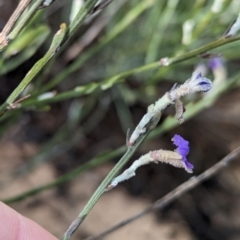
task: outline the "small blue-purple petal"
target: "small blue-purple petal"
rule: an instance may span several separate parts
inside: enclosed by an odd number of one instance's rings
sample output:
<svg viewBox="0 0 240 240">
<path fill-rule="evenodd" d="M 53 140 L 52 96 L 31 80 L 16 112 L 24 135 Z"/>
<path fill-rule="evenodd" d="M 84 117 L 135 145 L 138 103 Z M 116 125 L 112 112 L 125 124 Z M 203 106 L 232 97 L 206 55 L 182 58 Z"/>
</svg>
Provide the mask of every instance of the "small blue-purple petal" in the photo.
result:
<svg viewBox="0 0 240 240">
<path fill-rule="evenodd" d="M 182 160 L 185 167 L 185 170 L 188 172 L 192 172 L 192 170 L 194 167 L 190 162 L 189 163 L 185 157 L 183 160 Z"/>
<path fill-rule="evenodd" d="M 190 81 L 187 82 L 188 87 L 194 92 L 204 92 L 208 91 L 212 88 L 212 84 L 211 80 L 208 79 L 202 76 L 201 72 L 197 71 L 196 71 L 192 73 L 192 77 L 191 77 Z"/>
<path fill-rule="evenodd" d="M 204 85 L 208 85 L 209 83 L 204 81 L 202 82 L 198 82 L 200 83 L 198 84 L 203 86 Z"/>
<path fill-rule="evenodd" d="M 210 59 L 209 64 L 208 62 L 208 67 L 213 70 L 223 66 L 224 64 L 224 62 L 222 58 L 218 57 L 219 58 L 214 58 Z"/>
<path fill-rule="evenodd" d="M 203 77 L 196 79 L 196 84 L 199 90 L 197 91 L 201 91 L 205 92 L 208 91 L 212 88 L 212 84 L 211 80 L 208 79 L 204 77 Z"/>
<path fill-rule="evenodd" d="M 177 151 L 178 153 L 184 157 L 186 157 L 189 152 L 189 148 L 179 147 L 178 146 Z"/>
<path fill-rule="evenodd" d="M 189 142 L 184 139 L 179 135 L 176 134 L 172 139 L 174 145 L 177 146 L 177 153 L 178 151 L 180 155 L 185 156 L 189 153 Z"/>
<path fill-rule="evenodd" d="M 182 157 L 182 161 L 184 165 L 186 171 L 188 172 L 192 172 L 192 169 L 195 167 L 190 163 L 189 163 L 186 157 L 188 155 L 189 151 L 189 142 L 184 139 L 179 135 L 176 134 L 172 139 L 174 145 L 177 146 L 176 152 L 180 154 Z"/>
</svg>

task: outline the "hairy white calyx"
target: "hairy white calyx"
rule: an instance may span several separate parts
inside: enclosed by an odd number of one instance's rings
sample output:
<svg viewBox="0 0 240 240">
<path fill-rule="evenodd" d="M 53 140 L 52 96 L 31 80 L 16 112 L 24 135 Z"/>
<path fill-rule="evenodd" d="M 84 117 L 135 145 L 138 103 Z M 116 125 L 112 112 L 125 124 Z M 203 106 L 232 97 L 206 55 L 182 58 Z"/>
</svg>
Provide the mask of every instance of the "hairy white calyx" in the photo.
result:
<svg viewBox="0 0 240 240">
<path fill-rule="evenodd" d="M 208 79 L 202 76 L 201 72 L 196 71 L 192 74 L 191 78 L 181 85 L 174 85 L 172 89 L 168 92 L 161 98 L 153 104 L 148 107 L 148 111 L 143 117 L 133 132 L 129 139 L 128 146 L 133 146 L 139 137 L 149 129 L 155 128 L 160 119 L 162 111 L 171 104 L 176 103 L 177 117 L 181 124 L 183 121 L 183 116 L 184 108 L 180 100 L 180 98 L 184 96 L 192 93 L 201 92 L 205 92 L 211 89 L 213 83 Z"/>
<path fill-rule="evenodd" d="M 120 175 L 114 178 L 108 187 L 107 190 L 109 190 L 115 187 L 121 182 L 127 180 L 136 175 L 135 171 L 140 167 L 144 165 L 146 165 L 152 162 L 155 163 L 161 162 L 170 164 L 171 165 L 180 168 L 184 168 L 185 170 L 185 166 L 182 160 L 182 156 L 178 153 L 173 151 L 163 150 L 156 150 L 148 153 L 142 156 L 137 160 L 133 162 L 133 164 Z"/>
</svg>

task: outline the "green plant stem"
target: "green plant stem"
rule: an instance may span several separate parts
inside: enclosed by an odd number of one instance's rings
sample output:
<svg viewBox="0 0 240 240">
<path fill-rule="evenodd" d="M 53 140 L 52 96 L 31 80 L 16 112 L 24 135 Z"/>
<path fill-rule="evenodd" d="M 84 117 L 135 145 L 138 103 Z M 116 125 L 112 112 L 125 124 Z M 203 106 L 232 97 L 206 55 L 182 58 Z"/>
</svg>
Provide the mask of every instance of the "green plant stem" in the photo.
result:
<svg viewBox="0 0 240 240">
<path fill-rule="evenodd" d="M 60 46 L 63 40 L 67 30 L 67 28 L 66 24 L 61 24 L 60 29 L 55 35 L 53 39 L 52 43 L 49 49 L 43 58 L 38 61 L 28 73 L 25 77 L 17 87 L 7 99 L 4 104 L 0 107 L 0 117 L 7 111 L 7 107 L 11 106 L 19 95 L 20 95 L 27 86 L 39 73 L 53 57 L 59 49 Z"/>
<path fill-rule="evenodd" d="M 63 236 L 62 240 L 69 240 L 73 234 L 84 220 L 97 202 L 101 196 L 107 189 L 107 187 L 111 181 L 123 167 L 130 159 L 136 150 L 139 146 L 153 129 L 156 125 L 160 119 L 163 110 L 173 103 L 174 99 L 170 98 L 168 94 L 164 94 L 155 104 L 155 108 L 157 105 L 157 110 L 154 110 L 156 115 L 152 116 L 147 122 L 145 120 L 144 130 L 141 131 L 141 133 L 134 137 L 136 139 L 132 140 L 132 145 L 128 145 L 127 151 L 125 153 L 122 157 L 109 173 L 94 193 L 88 202 L 78 216 L 72 223 L 68 229 Z M 190 92 L 187 91 L 179 96 L 185 96 Z M 141 125 L 139 124 L 136 128 L 137 128 Z M 142 123 L 142 120 L 139 122 Z"/>
<path fill-rule="evenodd" d="M 195 24 L 196 22 L 198 23 L 192 32 L 191 44 L 195 40 L 199 39 L 202 32 L 208 25 L 213 19 L 217 15 L 213 13 L 211 9 L 212 3 L 206 3 L 206 5 L 205 6 L 205 1 L 195 1 L 195 6 L 194 4 L 193 9 L 191 12 L 190 11 L 188 16 L 190 20 L 194 20 Z M 166 73 L 170 71 L 170 69 L 165 69 L 165 71 L 161 71 L 161 69 L 160 69 L 151 77 L 151 81 L 154 82 L 158 81 L 158 80 L 162 79 L 163 74 L 168 74 Z M 186 50 L 190 47 L 189 43 L 188 45 L 181 44 L 183 45 L 179 45 L 179 46 L 175 52 L 176 56 L 182 53 L 188 51 Z M 198 10 L 202 9 L 201 10 L 201 11 Z"/>
<path fill-rule="evenodd" d="M 27 24 L 39 8 L 40 6 L 44 1 L 45 0 L 36 0 L 32 6 L 31 5 L 30 9 L 22 14 L 20 19 L 19 21 L 11 32 L 8 36 L 9 41 L 10 41 L 16 38 L 18 35 Z M 5 47 L 0 49 L 1 51 L 4 50 Z"/>
<path fill-rule="evenodd" d="M 149 64 L 120 73 L 114 76 L 104 80 L 98 82 L 90 83 L 86 85 L 77 87 L 73 90 L 68 91 L 58 94 L 52 98 L 47 99 L 40 101 L 36 99 L 27 100 L 26 102 L 21 105 L 24 107 L 34 105 L 39 105 L 48 103 L 52 102 L 56 102 L 75 97 L 79 97 L 85 95 L 87 95 L 99 90 L 106 90 L 119 83 L 122 82 L 125 77 L 135 74 L 140 73 L 151 70 L 163 65 L 159 61 Z M 240 36 L 229 38 L 221 38 L 211 43 L 205 45 L 197 49 L 181 55 L 174 57 L 168 59 L 169 65 L 178 63 L 192 58 L 213 49 L 221 46 L 235 41 L 240 40 Z"/>
<path fill-rule="evenodd" d="M 75 62 L 68 67 L 53 79 L 41 89 L 41 93 L 47 91 L 55 86 L 70 75 L 72 73 L 79 69 L 82 65 L 96 53 L 104 46 L 108 43 L 126 28 L 131 22 L 126 20 L 119 24 L 115 31 L 108 36 L 98 45 L 85 54 L 84 54 L 77 59 L 76 58 Z M 235 37 L 227 38 L 221 38 L 217 40 L 203 46 L 197 49 L 168 59 L 169 65 L 187 60 L 199 55 L 208 51 L 229 43 L 239 40 L 240 36 Z M 147 71 L 151 70 L 163 65 L 156 61 L 157 62 L 150 63 L 137 68 L 132 69 L 118 74 L 104 81 L 116 81 L 120 79 L 130 75 Z M 138 16 L 146 6 L 144 5 L 133 11 L 133 14 L 135 11 L 136 16 Z M 139 14 L 136 14 L 138 12 L 135 10 L 139 10 Z"/>
<path fill-rule="evenodd" d="M 35 195 L 43 191 L 54 187 L 64 183 L 73 179 L 80 175 L 84 171 L 97 166 L 112 159 L 112 158 L 117 157 L 125 151 L 126 147 L 124 146 L 110 152 L 97 157 L 91 160 L 87 163 L 73 170 L 58 178 L 54 181 L 45 185 L 35 188 L 13 197 L 3 200 L 3 202 L 8 203 L 12 203 L 23 200 L 28 197 Z M 238 86 L 240 79 L 240 74 L 238 74 L 231 79 L 227 81 L 219 88 L 215 91 L 199 101 L 195 103 L 191 103 L 186 106 L 187 111 L 184 114 L 184 118 L 185 122 L 195 116 L 203 110 L 208 107 L 212 106 L 221 94 L 234 87 Z M 155 130 L 151 132 L 147 139 L 148 140 L 158 137 L 164 133 L 172 129 L 178 125 L 176 118 L 170 116 L 165 119 L 160 126 L 155 129 Z"/>
<path fill-rule="evenodd" d="M 76 71 L 81 67 L 82 67 L 84 63 L 92 57 L 98 52 L 105 46 L 114 39 L 121 33 L 129 26 L 130 26 L 132 22 L 136 20 L 143 12 L 154 4 L 154 0 L 147 0 L 149 1 L 145 1 L 141 2 L 128 12 L 126 16 L 118 23 L 117 23 L 111 31 L 109 31 L 107 35 L 101 39 L 99 43 L 95 46 L 85 53 L 81 54 L 70 66 L 68 66 L 56 76 L 42 87 L 41 92 L 45 92 L 54 87 L 69 76 L 72 73 Z"/>
<path fill-rule="evenodd" d="M 136 214 L 128 218 L 127 218 L 113 226 L 101 233 L 96 236 L 89 237 L 83 240 L 91 240 L 104 239 L 105 236 L 123 227 L 132 222 L 149 213 L 153 211 L 162 209 L 168 205 L 172 202 L 180 197 L 187 192 L 191 190 L 199 185 L 203 182 L 217 174 L 217 173 L 225 167 L 229 165 L 229 163 L 233 161 L 233 160 L 237 160 L 237 158 L 240 154 L 240 146 L 235 149 L 214 165 L 199 175 L 191 178 L 186 181 L 161 198 L 159 199 L 143 210 L 142 210 Z"/>
<path fill-rule="evenodd" d="M 181 55 L 170 58 L 169 59 L 169 65 L 184 61 L 192 58 L 208 51 L 216 48 L 227 44 L 232 42 L 240 40 L 240 36 L 235 36 L 237 37 L 225 38 L 221 38 L 208 44 L 204 45 L 204 46 L 197 49 Z"/>
<path fill-rule="evenodd" d="M 111 181 L 129 160 L 134 153 L 138 147 L 144 140 L 150 132 L 149 128 L 144 134 L 140 136 L 138 140 L 134 146 L 128 148 L 124 155 L 122 157 L 114 167 L 109 173 L 97 189 L 83 209 L 76 220 L 78 221 L 78 224 L 75 224 L 71 225 L 64 235 L 62 239 L 63 240 L 69 240 L 73 233 L 75 232 L 78 227 L 84 220 L 94 206 L 105 191 L 108 185 Z"/>
<path fill-rule="evenodd" d="M 16 202 L 26 199 L 26 198 L 37 194 L 45 190 L 47 190 L 60 185 L 69 181 L 72 180 L 78 176 L 83 172 L 91 168 L 96 167 L 108 161 L 113 158 L 117 157 L 125 151 L 126 147 L 122 147 L 114 151 L 108 152 L 107 152 L 98 156 L 94 158 L 90 161 L 75 169 L 69 172 L 58 178 L 54 181 L 48 184 L 38 187 L 32 189 L 22 194 L 3 200 L 1 200 L 7 204 L 10 204 Z"/>
<path fill-rule="evenodd" d="M 221 10 L 218 12 L 213 12 L 212 9 L 212 5 L 211 7 L 208 8 L 208 12 L 205 12 L 204 17 L 202 12 L 201 14 L 201 21 L 199 21 L 193 32 L 193 37 L 192 41 L 196 39 L 204 30 L 204 29 L 208 28 L 209 25 L 215 16 L 219 15 L 224 11 L 225 11 L 229 4 L 230 4 L 231 0 L 224 0 L 222 4 L 223 5 Z M 215 3 L 211 4 L 213 5 Z"/>
<path fill-rule="evenodd" d="M 94 8 L 94 7 L 98 1 L 99 0 L 87 0 L 80 9 L 73 21 L 70 23 L 69 28 L 64 37 L 60 45 L 60 47 L 74 34 L 81 25 L 82 23 L 91 12 Z"/>
<path fill-rule="evenodd" d="M 67 39 L 74 34 L 81 24 L 86 17 L 92 10 L 98 1 L 99 0 L 89 0 L 85 2 L 85 3 L 81 8 L 74 19 L 72 23 L 70 24 L 68 33 L 66 34 L 66 38 L 64 39 Z"/>
<path fill-rule="evenodd" d="M 83 209 L 78 216 L 72 223 L 64 235 L 62 239 L 63 240 L 68 240 L 70 239 L 72 235 L 84 220 L 87 216 L 98 200 L 105 191 L 108 185 L 111 181 L 122 168 L 129 160 L 140 144 L 141 144 L 151 131 L 150 127 L 146 128 L 146 132 L 139 136 L 133 146 L 128 147 L 127 151 L 119 161 L 110 172 L 97 189 Z M 228 82 L 221 87 L 221 88 L 213 90 L 213 94 L 209 93 L 209 95 L 205 97 L 207 98 L 202 100 L 203 102 L 203 106 L 200 105 L 199 109 L 198 107 L 198 111 L 203 108 L 207 107 L 213 103 L 219 94 L 220 94 L 231 86 L 235 85 L 238 78 L 236 77 L 230 82 Z M 160 108 L 162 112 L 168 105 L 168 101 L 171 102 L 171 100 L 163 96 L 160 101 L 159 110 Z M 164 106 L 161 108 L 160 105 Z"/>
<path fill-rule="evenodd" d="M 96 91 L 101 90 L 106 90 L 110 88 L 116 84 L 121 82 L 124 77 L 127 76 L 134 74 L 143 72 L 148 70 L 149 67 L 152 68 L 151 64 L 146 66 L 143 66 L 139 68 L 133 69 L 119 74 L 112 77 L 108 79 L 106 79 L 97 83 L 91 83 L 84 86 L 80 86 L 75 88 L 74 90 L 70 90 L 62 93 L 60 93 L 51 98 L 46 99 L 39 101 L 38 99 L 34 99 L 28 100 L 23 103 L 22 104 L 23 107 L 35 105 L 40 105 L 52 102 L 56 102 L 64 100 L 75 97 L 79 97 L 84 95 L 88 95 Z"/>
<path fill-rule="evenodd" d="M 12 93 L 5 102 L 5 103 L 1 105 L 0 110 L 0 117 L 6 112 L 8 107 L 12 105 L 16 99 L 27 86 L 37 75 L 46 65 L 53 57 L 62 45 L 66 42 L 68 38 L 74 34 L 77 29 L 81 24 L 88 14 L 91 12 L 98 0 L 88 0 L 84 4 L 71 24 L 70 25 L 68 30 L 65 23 L 61 25 L 61 30 L 54 36 L 53 41 L 51 45 L 49 50 L 42 59 L 37 62 L 21 82 L 18 86 Z M 38 0 L 35 4 L 39 4 L 43 2 L 43 0 Z M 26 16 L 22 18 L 26 20 Z M 31 9 L 28 11 L 31 13 Z M 22 25 L 19 22 L 20 26 Z M 19 26 L 17 25 L 16 29 Z M 29 12 L 27 15 L 28 16 Z"/>
<path fill-rule="evenodd" d="M 4 27 L 1 33 L 2 34 L 6 35 L 4 36 L 8 36 L 8 35 L 21 15 L 28 6 L 30 4 L 31 0 L 20 0 L 20 1 L 17 7 L 11 16 L 7 23 Z"/>
<path fill-rule="evenodd" d="M 5 51 L 0 62 L 0 75 L 3 75 L 11 71 L 19 66 L 23 63 L 28 59 L 33 56 L 49 35 L 50 31 L 45 25 L 41 25 L 37 27 L 28 31 L 24 35 L 24 30 L 19 36 Z M 18 53 L 15 57 L 14 54 L 17 52 Z M 13 58 L 11 57 L 14 56 Z"/>
</svg>

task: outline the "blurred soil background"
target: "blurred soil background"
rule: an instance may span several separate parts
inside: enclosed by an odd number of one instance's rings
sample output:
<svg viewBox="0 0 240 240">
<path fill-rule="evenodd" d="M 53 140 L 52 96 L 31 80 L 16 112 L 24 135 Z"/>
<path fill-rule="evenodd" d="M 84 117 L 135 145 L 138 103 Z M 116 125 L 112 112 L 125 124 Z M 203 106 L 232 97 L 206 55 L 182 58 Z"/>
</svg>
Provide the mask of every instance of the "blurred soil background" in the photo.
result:
<svg viewBox="0 0 240 240">
<path fill-rule="evenodd" d="M 1 123 L 0 166 L 0 199 L 4 200 L 50 182 L 68 172 L 86 163 L 93 158 L 107 151 L 113 151 L 125 144 L 126 128 L 133 129 L 144 114 L 148 105 L 155 101 L 172 87 L 173 83 L 186 80 L 199 62 L 208 65 L 208 60 L 196 58 L 190 61 L 175 65 L 159 74 L 153 71 L 126 77 L 124 82 L 106 91 L 98 91 L 90 95 L 68 99 L 48 104 L 41 108 L 27 107 L 16 111 L 12 118 L 8 118 Z M 161 42 L 157 49 L 157 59 L 149 58 L 154 61 L 166 56 L 181 52 L 182 24 L 189 19 L 195 19 L 195 28 L 203 21 L 207 21 L 205 26 L 189 47 L 185 45 L 183 49 L 188 51 L 216 39 L 222 35 L 230 22 L 235 19 L 240 9 L 239 1 L 224 1 L 222 10 L 211 15 L 209 13 L 214 1 L 198 1 L 194 2 L 179 0 L 176 5 L 170 19 L 164 18 L 164 12 L 169 10 L 169 1 L 158 1 L 148 8 L 128 27 L 117 37 L 72 74 L 65 77 L 63 81 L 52 89 L 60 93 L 91 82 L 96 82 L 118 73 L 147 63 L 146 57 L 153 34 L 159 33 L 162 37 Z M 236 160 L 218 174 L 159 211 L 149 214 L 104 238 L 105 239 L 122 239 L 203 240 L 240 240 L 240 162 Z M 193 175 L 197 175 L 210 167 L 234 149 L 240 145 L 240 89 L 236 87 L 221 95 L 214 105 L 202 111 L 183 124 L 169 130 L 149 141 L 145 141 L 135 154 L 133 160 L 152 149 L 174 149 L 170 140 L 175 133 L 179 134 L 190 142 L 189 160 L 195 166 Z M 162 164 L 154 164 L 137 169 L 137 176 L 121 184 L 111 192 L 104 194 L 80 228 L 73 236 L 73 240 L 81 239 L 97 234 L 118 222 L 146 208 L 149 204 L 163 196 L 191 177 L 186 171 Z M 34 220 L 59 238 L 78 214 L 103 179 L 118 160 L 121 154 L 110 161 L 100 164 L 85 171 L 76 178 L 33 196 L 11 204 L 12 207 L 25 216 Z M 96 18 L 86 23 L 68 43 L 51 65 L 51 70 L 48 69 L 37 78 L 31 88 L 36 90 L 38 81 L 44 84 L 75 61 L 73 54 L 81 49 L 80 38 L 90 27 L 97 23 L 107 19 L 101 30 L 83 51 L 84 54 L 99 43 L 129 11 L 144 1 L 122 1 L 122 6 L 113 3 Z M 48 48 L 52 36 L 57 30 L 60 23 L 67 22 L 71 7 L 70 1 L 59 0 L 43 11 L 41 21 L 50 27 L 51 33 L 31 57 L 15 68 L 0 75 L 0 99 L 2 104 L 37 60 L 41 58 Z M 240 68 L 240 44 L 236 42 L 213 51 L 222 54 L 225 59 L 225 69 L 230 77 L 236 76 Z M 3 0 L 0 3 L 0 28 L 2 29 L 19 1 Z M 165 111 L 161 123 L 169 115 L 175 114 L 172 107 Z M 158 18 L 152 14 L 157 6 L 161 10 Z M 213 79 L 214 75 L 210 70 L 206 76 Z M 194 96 L 185 101 L 198 101 Z M 166 22 L 164 26 L 159 23 L 161 19 Z M 192 10 L 196 3 L 198 8 Z M 110 17 L 112 11 L 117 12 Z"/>
</svg>

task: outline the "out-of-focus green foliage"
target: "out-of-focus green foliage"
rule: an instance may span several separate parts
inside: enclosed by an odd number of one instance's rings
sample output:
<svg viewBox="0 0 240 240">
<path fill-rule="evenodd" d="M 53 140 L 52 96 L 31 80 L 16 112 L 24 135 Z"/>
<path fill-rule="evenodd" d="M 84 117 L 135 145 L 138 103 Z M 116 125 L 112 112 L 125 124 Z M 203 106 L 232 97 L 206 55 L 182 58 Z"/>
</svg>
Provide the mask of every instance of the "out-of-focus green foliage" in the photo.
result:
<svg viewBox="0 0 240 240">
<path fill-rule="evenodd" d="M 132 119 L 130 115 L 130 107 L 139 102 L 143 103 L 147 106 L 159 97 L 158 91 L 161 87 L 161 82 L 180 82 L 186 80 L 199 62 L 207 65 L 208 60 L 200 58 L 198 54 L 193 55 L 191 60 L 183 59 L 179 63 L 163 68 L 159 68 L 158 60 L 166 56 L 171 57 L 186 56 L 186 53 L 194 50 L 222 37 L 230 23 L 237 17 L 240 7 L 240 2 L 227 0 L 222 1 L 218 0 L 214 1 L 198 0 L 191 2 L 187 1 L 145 0 L 122 1 L 114 1 L 95 18 L 90 17 L 85 20 L 85 24 L 64 47 L 51 63 L 47 66 L 46 71 L 40 71 L 38 76 L 24 94 L 29 93 L 33 95 L 22 103 L 17 110 L 9 111 L 1 121 L 9 127 L 6 120 L 13 118 L 10 125 L 18 120 L 23 110 L 49 110 L 52 102 L 60 102 L 86 95 L 82 105 L 83 109 L 89 107 L 88 102 L 95 100 L 103 90 L 112 89 L 112 93 L 123 130 L 132 125 Z M 34 18 L 0 56 L 0 75 L 11 72 L 20 67 L 37 52 L 42 45 L 44 50 L 49 46 L 50 32 L 55 33 L 46 23 L 46 19 L 42 20 L 45 13 L 41 12 L 38 17 Z M 40 151 L 33 161 L 29 160 L 29 166 L 38 162 L 47 161 L 51 155 L 49 149 L 69 140 L 73 136 L 68 134 L 69 125 L 68 123 L 52 137 Z M 222 93 L 230 88 L 226 84 L 223 89 L 210 98 L 189 105 L 187 118 L 190 118 L 214 102 Z M 239 48 L 240 42 L 238 41 L 214 49 L 212 52 L 221 54 L 229 61 L 239 59 L 240 55 Z M 159 129 L 154 132 L 159 134 L 169 130 L 177 125 L 177 121 L 172 118 L 167 118 Z M 239 72 L 238 67 L 233 63 L 230 67 L 231 78 L 235 79 Z M 69 16 L 61 15 L 61 8 L 56 19 L 59 25 L 64 21 L 68 21 Z M 69 22 L 70 27 L 67 31 L 66 36 L 75 31 L 79 22 L 77 21 L 73 26 Z M 116 84 L 122 84 L 128 80 L 138 87 L 133 87 L 125 83 L 119 88 L 114 89 Z M 57 94 L 43 96 L 47 91 L 58 90 Z M 52 16 L 50 10 L 44 17 L 50 20 Z M 92 39 L 87 35 L 88 31 L 97 35 Z M 88 122 L 95 122 L 94 116 L 88 116 Z M 71 51 L 79 53 L 70 58 L 65 56 L 71 56 Z M 182 29 L 188 25 L 188 32 Z M 86 15 L 84 11 L 81 16 L 85 19 Z M 4 133 L 5 127 L 2 127 L 0 132 Z M 101 31 L 97 32 L 100 25 L 101 23 Z M 68 1 L 69 6 L 73 1 Z M 116 12 L 111 15 L 112 10 Z M 122 117 L 123 113 L 127 118 Z M 69 144 L 68 149 L 73 145 Z M 183 41 L 187 37 L 188 41 Z M 28 169 L 27 162 L 25 166 Z"/>
</svg>

